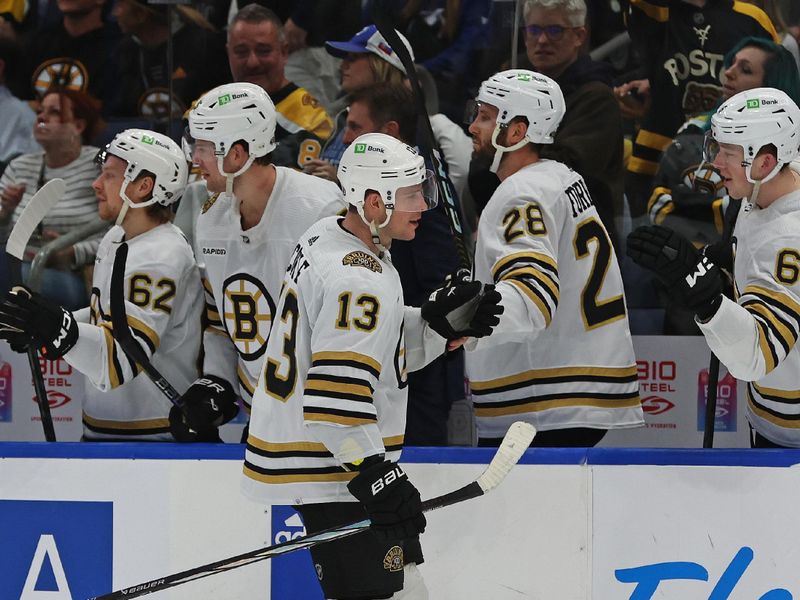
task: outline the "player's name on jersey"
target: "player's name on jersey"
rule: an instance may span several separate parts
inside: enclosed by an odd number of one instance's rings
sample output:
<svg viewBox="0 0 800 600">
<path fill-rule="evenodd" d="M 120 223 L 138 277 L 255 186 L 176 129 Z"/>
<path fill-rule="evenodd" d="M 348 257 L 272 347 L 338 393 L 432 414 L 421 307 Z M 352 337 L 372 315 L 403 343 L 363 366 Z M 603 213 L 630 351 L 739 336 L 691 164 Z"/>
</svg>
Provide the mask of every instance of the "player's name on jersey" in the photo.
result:
<svg viewBox="0 0 800 600">
<path fill-rule="evenodd" d="M 571 205 L 573 219 L 589 208 L 594 205 L 594 203 L 587 187 L 583 179 L 579 179 L 565 190 Z"/>
</svg>

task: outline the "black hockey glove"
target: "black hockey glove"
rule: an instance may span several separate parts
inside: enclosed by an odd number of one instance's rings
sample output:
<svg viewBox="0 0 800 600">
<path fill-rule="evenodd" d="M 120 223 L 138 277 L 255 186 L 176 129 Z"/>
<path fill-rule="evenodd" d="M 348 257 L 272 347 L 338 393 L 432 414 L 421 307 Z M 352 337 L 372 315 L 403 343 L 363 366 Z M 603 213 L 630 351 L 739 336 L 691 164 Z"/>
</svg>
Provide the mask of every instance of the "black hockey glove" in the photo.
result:
<svg viewBox="0 0 800 600">
<path fill-rule="evenodd" d="M 231 384 L 227 381 L 215 375 L 205 375 L 194 382 L 181 397 L 180 401 L 183 406 L 182 422 L 190 429 L 199 432 L 218 427 L 228 422 L 238 414 L 239 408 L 236 395 Z"/>
<path fill-rule="evenodd" d="M 56 360 L 68 352 L 78 340 L 78 326 L 71 312 L 23 286 L 15 286 L 0 306 L 0 338 L 8 341 L 15 352 L 26 352 L 31 345 L 40 350 L 43 356 L 51 360 Z"/>
<path fill-rule="evenodd" d="M 665 284 L 670 288 L 692 272 L 700 259 L 700 253 L 689 240 L 669 228 L 657 225 L 639 227 L 628 235 L 626 252 L 629 257 L 640 266 L 652 271 Z"/>
<path fill-rule="evenodd" d="M 699 259 L 693 271 L 677 284 L 677 290 L 683 303 L 694 312 L 701 321 L 707 321 L 716 313 L 722 302 L 722 275 L 720 270 L 708 257 L 704 256 Z"/>
<path fill-rule="evenodd" d="M 217 427 L 211 426 L 199 431 L 190 429 L 184 422 L 184 414 L 182 409 L 176 406 L 172 406 L 169 415 L 170 431 L 172 435 L 177 442 L 188 443 L 202 442 L 213 443 L 222 443 Z"/>
<path fill-rule="evenodd" d="M 438 334 L 449 340 L 465 337 L 481 337 L 489 335 L 494 327 L 499 323 L 499 316 L 505 310 L 500 304 L 501 296 L 491 284 L 484 284 L 478 281 L 473 281 L 468 283 L 458 284 L 437 289 L 421 307 L 421 316 Z"/>
<path fill-rule="evenodd" d="M 348 484 L 348 489 L 363 505 L 371 522 L 371 529 L 382 541 L 412 539 L 425 531 L 426 519 L 422 511 L 420 494 L 397 463 L 385 461 L 365 468 Z"/>
</svg>

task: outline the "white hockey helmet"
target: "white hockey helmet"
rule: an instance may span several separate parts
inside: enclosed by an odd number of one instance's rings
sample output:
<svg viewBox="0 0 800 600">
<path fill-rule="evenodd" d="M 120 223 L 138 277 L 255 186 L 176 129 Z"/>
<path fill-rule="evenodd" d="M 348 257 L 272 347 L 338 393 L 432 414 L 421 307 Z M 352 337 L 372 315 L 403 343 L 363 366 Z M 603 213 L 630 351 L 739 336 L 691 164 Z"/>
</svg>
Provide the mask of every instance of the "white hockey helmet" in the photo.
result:
<svg viewBox="0 0 800 600">
<path fill-rule="evenodd" d="M 432 172 L 426 168 L 424 160 L 414 148 L 391 136 L 380 133 L 366 133 L 357 138 L 344 150 L 337 173 L 346 202 L 354 206 L 365 223 L 370 226 L 374 241 L 378 238 L 377 231 L 388 223 L 393 211 L 408 212 L 427 211 L 437 205 L 437 192 Z M 367 220 L 364 214 L 365 197 L 368 190 L 375 190 L 380 194 L 386 209 L 386 219 L 381 223 L 374 223 Z"/>
<path fill-rule="evenodd" d="M 755 88 L 738 93 L 723 103 L 711 118 L 711 130 L 707 132 L 704 148 L 704 159 L 709 162 L 713 161 L 719 151 L 718 143 L 738 145 L 743 148 L 744 156 L 742 164 L 745 169 L 747 180 L 752 183 L 764 183 L 774 177 L 783 165 L 790 162 L 800 154 L 800 110 L 793 100 L 783 91 L 772 88 Z M 777 148 L 777 167 L 758 182 L 752 179 L 751 174 L 752 161 L 763 147 L 772 144 Z"/>
<path fill-rule="evenodd" d="M 560 88 L 556 82 L 547 76 L 532 71 L 521 69 L 513 69 L 496 73 L 481 84 L 476 101 L 494 106 L 498 109 L 496 124 L 492 137 L 492 143 L 496 150 L 491 170 L 496 171 L 503 153 L 512 151 L 522 147 L 529 142 L 540 144 L 549 144 L 554 142 L 554 135 L 565 112 L 565 101 Z M 509 147 L 498 146 L 496 140 L 502 128 L 508 125 L 514 117 L 524 117 L 529 121 L 526 138 L 513 146 Z"/>
<path fill-rule="evenodd" d="M 124 205 L 117 220 L 118 224 L 122 222 L 128 207 L 141 208 L 157 203 L 167 207 L 178 201 L 182 195 L 188 179 L 188 166 L 180 146 L 167 136 L 153 131 L 138 129 L 128 129 L 117 134 L 105 148 L 101 156 L 103 163 L 108 155 L 116 156 L 127 163 L 120 192 Z M 134 181 L 144 170 L 155 175 L 155 180 L 152 197 L 144 202 L 132 203 L 125 192 L 129 183 Z"/>
<path fill-rule="evenodd" d="M 273 103 L 266 91 L 260 86 L 245 82 L 240 82 L 221 85 L 204 94 L 189 113 L 189 132 L 192 139 L 188 141 L 193 144 L 194 140 L 205 140 L 213 143 L 219 171 L 228 177 L 229 187 L 232 187 L 233 178 L 249 168 L 255 158 L 265 156 L 275 149 L 276 110 Z M 245 165 L 235 173 L 226 173 L 223 168 L 223 160 L 234 144 L 240 141 L 247 142 L 249 158 Z"/>
</svg>

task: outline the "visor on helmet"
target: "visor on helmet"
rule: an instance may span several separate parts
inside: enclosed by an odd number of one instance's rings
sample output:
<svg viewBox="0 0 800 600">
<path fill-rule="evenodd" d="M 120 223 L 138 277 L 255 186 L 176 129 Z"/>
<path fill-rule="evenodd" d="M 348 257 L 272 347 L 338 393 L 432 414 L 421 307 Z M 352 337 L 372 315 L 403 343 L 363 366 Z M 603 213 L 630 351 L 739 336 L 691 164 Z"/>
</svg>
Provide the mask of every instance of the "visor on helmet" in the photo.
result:
<svg viewBox="0 0 800 600">
<path fill-rule="evenodd" d="M 430 169 L 426 169 L 425 178 L 421 183 L 398 188 L 395 192 L 395 198 L 393 210 L 401 212 L 423 212 L 435 208 L 438 200 L 437 195 L 437 190 L 433 173 Z"/>
</svg>

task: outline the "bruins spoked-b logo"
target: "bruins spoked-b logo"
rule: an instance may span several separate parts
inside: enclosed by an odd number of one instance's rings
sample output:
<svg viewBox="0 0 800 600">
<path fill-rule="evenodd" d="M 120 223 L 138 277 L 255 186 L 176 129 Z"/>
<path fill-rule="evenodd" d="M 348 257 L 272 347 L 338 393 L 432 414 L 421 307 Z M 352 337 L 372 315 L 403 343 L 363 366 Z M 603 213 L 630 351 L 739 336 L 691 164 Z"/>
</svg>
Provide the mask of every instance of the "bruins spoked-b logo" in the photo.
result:
<svg viewBox="0 0 800 600">
<path fill-rule="evenodd" d="M 229 277 L 223 284 L 223 305 L 221 309 L 221 316 L 227 330 L 239 353 L 245 360 L 252 360 L 260 357 L 266 351 L 266 343 L 275 307 L 274 302 L 261 282 L 248 274 L 238 273 Z"/>
<path fill-rule="evenodd" d="M 384 557 L 383 564 L 384 569 L 393 572 L 397 572 L 403 570 L 404 566 L 403 551 L 402 547 L 398 546 L 392 546 Z"/>
<path fill-rule="evenodd" d="M 44 95 L 54 87 L 61 87 L 77 91 L 84 91 L 88 89 L 89 80 L 87 68 L 82 62 L 76 59 L 67 57 L 59 57 L 42 62 L 35 70 L 32 79 L 33 86 L 40 97 Z"/>
</svg>

